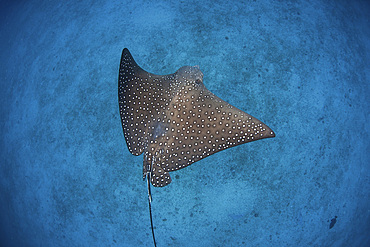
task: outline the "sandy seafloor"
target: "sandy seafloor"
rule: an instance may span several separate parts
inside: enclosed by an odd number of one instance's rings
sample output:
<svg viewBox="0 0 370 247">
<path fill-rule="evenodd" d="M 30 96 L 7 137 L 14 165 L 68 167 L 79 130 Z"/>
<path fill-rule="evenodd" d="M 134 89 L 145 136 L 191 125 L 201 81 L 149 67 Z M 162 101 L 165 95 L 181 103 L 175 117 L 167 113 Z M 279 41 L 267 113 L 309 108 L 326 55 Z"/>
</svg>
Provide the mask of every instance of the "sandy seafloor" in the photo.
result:
<svg viewBox="0 0 370 247">
<path fill-rule="evenodd" d="M 165 188 L 153 188 L 153 217 L 158 247 L 167 246 L 370 246 L 370 147 L 369 143 L 370 47 L 370 5 L 368 1 L 217 1 L 34 1 L 1 1 L 0 26 L 0 159 L 0 246 L 152 246 L 146 184 L 142 179 L 142 156 L 132 156 L 126 146 L 119 116 L 117 90 L 118 69 L 122 49 L 127 46 L 141 67 L 155 74 L 171 74 L 184 65 L 199 65 L 204 74 L 204 83 L 208 89 L 223 99 L 263 121 L 276 132 L 276 137 L 242 145 L 212 155 L 184 169 L 171 173 L 173 182 Z M 332 219 L 337 223 L 330 229 Z"/>
</svg>

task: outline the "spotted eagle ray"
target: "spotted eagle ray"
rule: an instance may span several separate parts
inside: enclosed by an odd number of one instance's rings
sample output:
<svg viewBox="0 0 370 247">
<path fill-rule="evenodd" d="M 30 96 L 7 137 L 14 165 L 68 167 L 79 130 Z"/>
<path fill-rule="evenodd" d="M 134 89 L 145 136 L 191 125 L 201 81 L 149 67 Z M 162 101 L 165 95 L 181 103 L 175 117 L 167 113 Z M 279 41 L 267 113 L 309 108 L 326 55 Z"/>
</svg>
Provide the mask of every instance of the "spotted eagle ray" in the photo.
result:
<svg viewBox="0 0 370 247">
<path fill-rule="evenodd" d="M 137 156 L 144 153 L 143 168 L 143 179 L 147 178 L 150 219 L 154 244 L 156 247 L 151 210 L 152 198 L 150 188 L 150 183 L 156 187 L 164 187 L 172 182 L 169 172 L 181 169 L 197 161 L 222 150 L 245 143 L 262 139 L 275 137 L 275 133 L 265 124 L 257 119 L 224 101 L 209 91 L 203 83 L 203 74 L 198 66 L 186 66 L 182 67 L 172 74 L 166 75 L 157 75 L 147 72 L 138 66 L 127 48 L 124 48 L 121 57 L 118 84 L 119 109 L 124 136 L 129 150 L 132 154 Z"/>
</svg>

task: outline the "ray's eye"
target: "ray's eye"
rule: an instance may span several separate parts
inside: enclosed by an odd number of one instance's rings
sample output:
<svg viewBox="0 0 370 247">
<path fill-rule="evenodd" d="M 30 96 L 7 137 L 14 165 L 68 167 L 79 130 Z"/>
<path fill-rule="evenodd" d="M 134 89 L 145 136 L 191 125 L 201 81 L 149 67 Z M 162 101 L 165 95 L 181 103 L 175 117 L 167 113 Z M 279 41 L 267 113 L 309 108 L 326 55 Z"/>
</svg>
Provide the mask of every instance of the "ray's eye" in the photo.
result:
<svg viewBox="0 0 370 247">
<path fill-rule="evenodd" d="M 201 84 L 201 80 L 200 79 L 196 79 L 195 82 L 197 84 Z"/>
</svg>

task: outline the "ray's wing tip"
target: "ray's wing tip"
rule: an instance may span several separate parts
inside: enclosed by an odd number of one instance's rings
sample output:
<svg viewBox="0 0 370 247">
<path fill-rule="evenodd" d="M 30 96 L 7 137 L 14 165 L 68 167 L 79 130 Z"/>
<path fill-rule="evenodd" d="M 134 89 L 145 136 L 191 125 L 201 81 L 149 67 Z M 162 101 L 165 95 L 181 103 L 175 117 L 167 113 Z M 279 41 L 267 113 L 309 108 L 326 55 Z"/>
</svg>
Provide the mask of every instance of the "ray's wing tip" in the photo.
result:
<svg viewBox="0 0 370 247">
<path fill-rule="evenodd" d="M 274 131 L 270 129 L 268 136 L 268 138 L 274 138 L 276 135 Z"/>
<path fill-rule="evenodd" d="M 271 130 L 271 136 L 272 138 L 276 136 L 275 132 Z"/>
<path fill-rule="evenodd" d="M 276 135 L 274 131 L 269 127 L 265 125 L 265 130 L 263 131 L 263 135 L 262 139 L 267 138 L 274 138 Z"/>
<path fill-rule="evenodd" d="M 126 55 L 131 55 L 130 50 L 129 52 L 128 48 L 124 48 L 122 51 L 122 57 L 124 57 Z"/>
</svg>

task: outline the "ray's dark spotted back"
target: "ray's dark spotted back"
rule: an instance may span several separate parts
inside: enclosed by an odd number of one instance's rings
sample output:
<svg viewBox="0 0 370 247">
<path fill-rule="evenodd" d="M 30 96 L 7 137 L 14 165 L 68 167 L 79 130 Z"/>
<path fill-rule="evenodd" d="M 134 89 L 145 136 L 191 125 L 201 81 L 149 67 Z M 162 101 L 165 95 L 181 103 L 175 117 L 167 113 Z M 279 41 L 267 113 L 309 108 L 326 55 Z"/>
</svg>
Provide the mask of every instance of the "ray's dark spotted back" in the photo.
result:
<svg viewBox="0 0 370 247">
<path fill-rule="evenodd" d="M 163 76 L 154 75 L 144 71 L 136 63 L 126 48 L 122 54 L 119 78 L 119 102 L 122 124 L 128 148 L 132 154 L 139 155 L 144 152 L 143 177 L 150 171 L 151 177 L 151 183 L 155 186 L 165 186 L 171 182 L 169 172 L 183 168 L 203 158 L 230 147 L 260 139 L 274 137 L 274 132 L 267 126 L 257 119 L 222 100 L 210 92 L 203 84 L 203 74 L 197 66 L 185 66 L 181 68 L 174 74 Z"/>
</svg>

